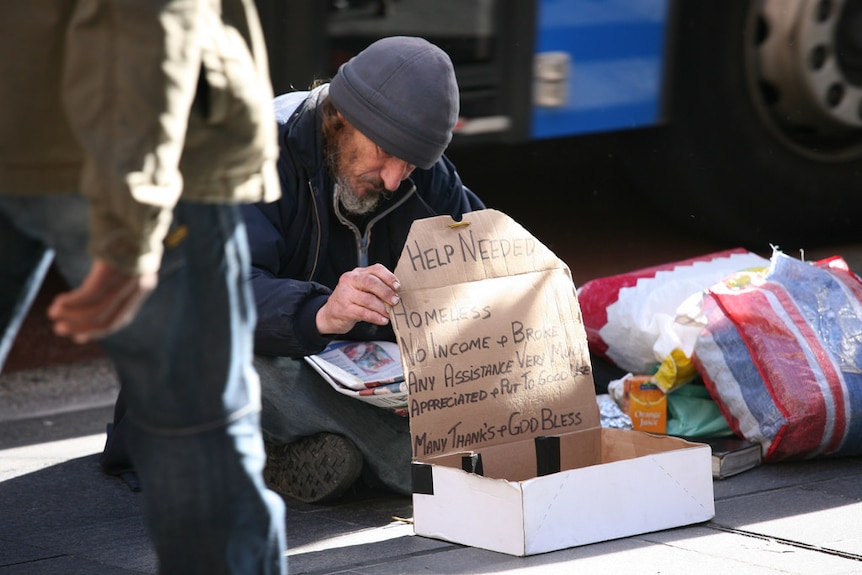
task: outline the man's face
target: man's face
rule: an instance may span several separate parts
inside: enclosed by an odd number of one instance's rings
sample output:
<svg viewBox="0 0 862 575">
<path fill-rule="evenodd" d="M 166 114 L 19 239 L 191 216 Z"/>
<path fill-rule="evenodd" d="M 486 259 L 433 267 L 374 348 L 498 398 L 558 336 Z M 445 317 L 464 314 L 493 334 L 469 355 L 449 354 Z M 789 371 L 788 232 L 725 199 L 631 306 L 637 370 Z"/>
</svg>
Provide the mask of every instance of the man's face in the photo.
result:
<svg viewBox="0 0 862 575">
<path fill-rule="evenodd" d="M 338 138 L 330 161 L 342 206 L 350 213 L 358 215 L 369 213 L 384 199 L 397 189 L 403 181 L 411 174 L 416 167 L 385 152 L 351 125 L 344 120 L 345 126 Z"/>
</svg>

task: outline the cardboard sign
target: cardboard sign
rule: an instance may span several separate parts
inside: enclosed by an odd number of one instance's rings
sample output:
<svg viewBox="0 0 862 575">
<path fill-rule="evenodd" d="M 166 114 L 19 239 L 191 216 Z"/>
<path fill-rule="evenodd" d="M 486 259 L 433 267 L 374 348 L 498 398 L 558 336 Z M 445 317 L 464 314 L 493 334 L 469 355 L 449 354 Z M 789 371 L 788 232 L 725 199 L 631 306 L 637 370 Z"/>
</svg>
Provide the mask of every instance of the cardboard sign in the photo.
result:
<svg viewBox="0 0 862 575">
<path fill-rule="evenodd" d="M 568 267 L 512 219 L 492 209 L 467 214 L 460 223 L 446 216 L 415 221 L 395 272 L 402 284 L 400 303 L 389 310 L 409 391 L 408 406 L 413 444 L 413 505 L 415 534 L 522 556 L 708 520 L 714 516 L 710 447 L 675 438 L 601 427 L 586 338 L 575 290 Z"/>
<path fill-rule="evenodd" d="M 600 418 L 595 396 L 586 337 L 569 268 L 526 230 L 503 213 L 489 209 L 466 214 L 460 223 L 445 215 L 415 222 L 395 272 L 401 283 L 401 302 L 389 311 L 400 349 L 409 393 L 409 413 L 415 460 L 461 451 L 474 450 L 539 436 L 556 435 L 600 427 Z"/>
</svg>

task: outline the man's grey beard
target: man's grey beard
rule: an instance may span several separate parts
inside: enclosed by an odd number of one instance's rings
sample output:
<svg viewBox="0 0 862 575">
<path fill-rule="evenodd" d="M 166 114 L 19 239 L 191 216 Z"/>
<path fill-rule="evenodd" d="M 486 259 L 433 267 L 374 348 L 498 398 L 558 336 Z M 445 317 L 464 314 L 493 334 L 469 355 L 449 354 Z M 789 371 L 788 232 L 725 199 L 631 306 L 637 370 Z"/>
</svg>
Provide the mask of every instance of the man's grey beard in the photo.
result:
<svg viewBox="0 0 862 575">
<path fill-rule="evenodd" d="M 388 194 L 380 193 L 367 194 L 362 197 L 357 196 L 350 187 L 345 184 L 340 177 L 336 177 L 335 191 L 336 197 L 347 213 L 354 215 L 364 215 L 373 211 Z"/>
<path fill-rule="evenodd" d="M 361 216 L 371 212 L 385 199 L 391 197 L 391 193 L 383 189 L 380 181 L 381 193 L 369 193 L 362 197 L 358 196 L 341 173 L 339 164 L 342 157 L 342 141 L 336 141 L 327 147 L 331 150 L 326 156 L 326 162 L 335 182 L 334 195 L 348 214 Z"/>
</svg>

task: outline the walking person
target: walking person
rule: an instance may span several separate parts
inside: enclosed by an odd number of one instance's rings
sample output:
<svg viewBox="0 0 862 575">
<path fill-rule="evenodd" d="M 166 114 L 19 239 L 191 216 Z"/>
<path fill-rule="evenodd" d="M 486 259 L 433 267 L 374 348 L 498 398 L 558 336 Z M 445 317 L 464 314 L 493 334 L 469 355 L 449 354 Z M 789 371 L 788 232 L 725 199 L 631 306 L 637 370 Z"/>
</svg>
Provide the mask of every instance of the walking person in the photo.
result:
<svg viewBox="0 0 862 575">
<path fill-rule="evenodd" d="M 146 520 L 162 574 L 280 574 L 286 572 L 284 502 L 265 487 L 262 472 L 265 458 L 259 423 L 260 387 L 252 365 L 253 299 L 248 287 L 249 257 L 244 226 L 236 202 L 273 201 L 280 194 L 274 166 L 277 148 L 264 43 L 252 0 L 129 0 L 121 3 L 105 0 L 29 0 L 0 6 L 0 219 L 0 366 L 49 266 L 54 263 L 73 289 L 57 297 L 47 310 L 57 334 L 82 342 L 97 340 L 116 366 L 127 407 L 128 450 L 141 481 Z"/>
</svg>

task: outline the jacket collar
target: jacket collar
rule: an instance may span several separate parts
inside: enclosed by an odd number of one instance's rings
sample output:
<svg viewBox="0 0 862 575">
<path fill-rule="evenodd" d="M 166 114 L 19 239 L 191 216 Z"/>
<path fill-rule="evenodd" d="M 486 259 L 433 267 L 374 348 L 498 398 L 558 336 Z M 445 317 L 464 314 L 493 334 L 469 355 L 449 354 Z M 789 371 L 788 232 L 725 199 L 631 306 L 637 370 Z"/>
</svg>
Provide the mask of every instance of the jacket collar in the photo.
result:
<svg viewBox="0 0 862 575">
<path fill-rule="evenodd" d="M 288 109 L 281 110 L 277 114 L 279 125 L 279 137 L 281 141 L 282 154 L 289 154 L 294 164 L 300 166 L 303 172 L 315 179 L 322 178 L 328 183 L 329 178 L 323 153 L 324 141 L 321 126 L 320 106 L 328 95 L 328 84 L 304 93 L 305 97 L 298 102 L 292 112 Z"/>
</svg>

